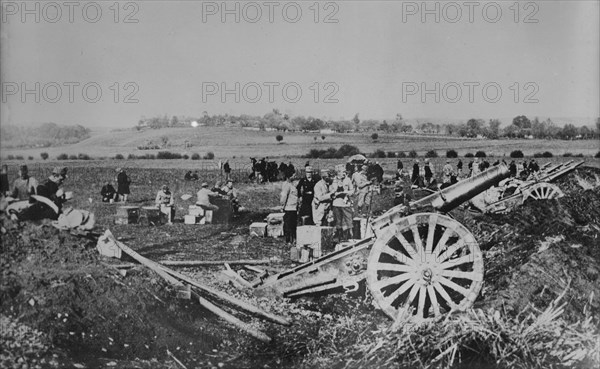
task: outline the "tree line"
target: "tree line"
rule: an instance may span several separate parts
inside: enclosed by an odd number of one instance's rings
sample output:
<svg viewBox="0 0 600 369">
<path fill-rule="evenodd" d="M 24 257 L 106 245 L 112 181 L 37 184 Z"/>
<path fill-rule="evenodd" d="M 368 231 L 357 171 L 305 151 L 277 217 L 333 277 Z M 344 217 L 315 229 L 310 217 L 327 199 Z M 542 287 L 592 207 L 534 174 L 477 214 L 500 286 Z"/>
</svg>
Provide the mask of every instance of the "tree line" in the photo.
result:
<svg viewBox="0 0 600 369">
<path fill-rule="evenodd" d="M 31 126 L 4 125 L 0 126 L 0 135 L 3 147 L 48 147 L 52 146 L 76 143 L 90 137 L 90 129 L 79 125 L 61 125 L 50 122 Z"/>
<path fill-rule="evenodd" d="M 327 120 L 313 117 L 297 116 L 292 117 L 287 114 L 282 114 L 278 109 L 274 109 L 262 116 L 255 116 L 243 114 L 238 116 L 225 114 L 210 116 L 206 111 L 199 117 L 181 117 L 173 116 L 169 118 L 167 115 L 140 119 L 136 128 L 140 129 L 149 128 L 156 129 L 172 127 L 188 127 L 193 123 L 198 126 L 221 126 L 230 125 L 244 127 L 253 127 L 260 130 L 315 132 L 324 130 L 328 130 L 339 133 L 358 132 L 375 132 L 442 135 L 456 137 L 497 139 L 503 138 L 570 139 L 598 139 L 600 135 L 600 118 L 596 119 L 595 127 L 582 126 L 578 127 L 572 124 L 565 124 L 561 127 L 549 119 L 541 121 L 536 117 L 532 120 L 523 115 L 514 117 L 510 125 L 502 128 L 500 120 L 496 119 L 487 120 L 472 118 L 465 122 L 436 124 L 429 122 L 418 123 L 413 126 L 404 119 L 401 114 L 397 114 L 395 118 L 390 120 L 382 120 L 370 119 L 361 120 L 357 112 L 351 120 Z"/>
</svg>

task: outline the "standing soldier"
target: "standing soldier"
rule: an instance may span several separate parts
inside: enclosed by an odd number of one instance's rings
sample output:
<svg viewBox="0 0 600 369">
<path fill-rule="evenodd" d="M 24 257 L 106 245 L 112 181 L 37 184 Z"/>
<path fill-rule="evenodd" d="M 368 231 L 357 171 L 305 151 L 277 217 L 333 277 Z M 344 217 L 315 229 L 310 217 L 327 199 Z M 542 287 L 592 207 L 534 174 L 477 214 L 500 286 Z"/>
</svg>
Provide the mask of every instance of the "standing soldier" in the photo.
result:
<svg viewBox="0 0 600 369">
<path fill-rule="evenodd" d="M 433 177 L 433 173 L 430 166 L 430 162 L 429 159 L 427 159 L 425 160 L 424 171 L 424 176 L 427 188 L 430 184 L 431 185 Z"/>
<path fill-rule="evenodd" d="M 351 238 L 351 231 L 353 227 L 353 213 L 351 197 L 354 193 L 354 187 L 350 178 L 348 178 L 344 169 L 339 168 L 337 176 L 332 185 L 335 195 L 333 202 L 333 209 L 336 232 L 339 238 L 340 242 Z"/>
<path fill-rule="evenodd" d="M 283 230 L 286 243 L 292 245 L 296 241 L 297 218 L 298 196 L 298 191 L 293 182 L 296 174 L 286 175 L 286 180 L 283 185 L 280 197 L 280 202 L 284 212 L 283 223 Z"/>
<path fill-rule="evenodd" d="M 447 159 L 445 164 L 442 170 L 442 176 L 443 174 L 442 180 L 442 184 L 440 188 L 442 189 L 448 187 L 452 184 L 453 170 L 452 166 L 449 159 Z"/>
<path fill-rule="evenodd" d="M 300 219 L 304 219 L 302 218 L 305 217 L 304 225 L 315 225 L 312 214 L 312 204 L 314 196 L 314 188 L 317 182 L 313 175 L 313 170 L 311 166 L 305 166 L 305 177 L 300 180 L 297 186 L 298 194 L 299 198 L 301 198 L 301 202 L 299 212 Z"/>
<path fill-rule="evenodd" d="M 461 159 L 460 158 L 457 164 L 457 176 L 458 178 L 462 178 L 462 176 L 463 164 Z"/>
<path fill-rule="evenodd" d="M 122 202 L 127 202 L 128 196 L 130 193 L 130 185 L 131 181 L 125 172 L 122 168 L 118 168 L 117 171 L 118 172 L 116 180 L 117 182 L 117 189 L 118 199 L 120 198 Z"/>
<path fill-rule="evenodd" d="M 413 168 L 411 178 L 412 185 L 416 188 L 416 187 L 420 187 L 420 173 L 419 160 L 415 159 L 413 166 Z"/>
<path fill-rule="evenodd" d="M 229 181 L 230 179 L 231 168 L 229 163 L 228 160 L 226 160 L 223 166 L 223 168 L 225 175 L 225 182 Z"/>
<path fill-rule="evenodd" d="M 320 172 L 321 178 L 315 185 L 314 190 L 313 205 L 312 203 L 313 219 L 314 223 L 318 226 L 327 226 L 326 215 L 330 211 L 334 192 L 329 190 L 332 182 L 332 177 L 328 170 L 322 169 Z"/>
<path fill-rule="evenodd" d="M 357 210 L 361 216 L 366 217 L 368 208 L 371 201 L 371 196 L 370 187 L 372 182 L 367 179 L 367 170 L 366 166 L 361 166 L 363 167 L 352 176 L 352 180 L 356 188 L 357 198 Z"/>
</svg>

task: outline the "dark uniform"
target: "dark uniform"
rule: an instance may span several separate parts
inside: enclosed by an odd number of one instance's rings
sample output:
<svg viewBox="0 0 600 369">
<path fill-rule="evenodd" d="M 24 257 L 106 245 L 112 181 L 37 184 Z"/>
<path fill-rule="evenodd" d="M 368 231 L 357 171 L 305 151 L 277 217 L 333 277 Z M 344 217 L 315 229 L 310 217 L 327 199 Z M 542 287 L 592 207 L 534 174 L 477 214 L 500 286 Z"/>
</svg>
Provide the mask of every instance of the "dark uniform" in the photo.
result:
<svg viewBox="0 0 600 369">
<path fill-rule="evenodd" d="M 314 225 L 312 217 L 312 204 L 314 197 L 314 188 L 317 182 L 316 178 L 312 177 L 310 179 L 304 176 L 299 182 L 297 186 L 298 196 L 301 200 L 299 211 L 300 219 L 304 216 L 308 217 L 306 221 L 305 225 Z"/>
</svg>

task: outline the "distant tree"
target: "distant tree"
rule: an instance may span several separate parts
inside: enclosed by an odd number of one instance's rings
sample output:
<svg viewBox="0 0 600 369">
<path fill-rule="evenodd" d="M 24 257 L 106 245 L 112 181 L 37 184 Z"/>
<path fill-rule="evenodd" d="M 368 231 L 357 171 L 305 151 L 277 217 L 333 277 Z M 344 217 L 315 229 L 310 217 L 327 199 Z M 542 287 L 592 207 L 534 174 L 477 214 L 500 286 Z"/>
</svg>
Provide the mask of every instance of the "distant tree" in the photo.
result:
<svg viewBox="0 0 600 369">
<path fill-rule="evenodd" d="M 466 158 L 470 158 L 474 157 L 473 153 L 469 152 L 470 153 L 467 153 L 463 156 Z"/>
<path fill-rule="evenodd" d="M 512 124 L 521 129 L 527 129 L 531 128 L 531 122 L 526 116 L 522 115 L 514 118 L 513 119 Z"/>
<path fill-rule="evenodd" d="M 371 136 L 371 137 L 374 141 L 378 141 L 377 140 L 379 137 L 380 136 L 376 133 L 373 133 Z"/>
<path fill-rule="evenodd" d="M 418 154 L 414 149 L 412 150 L 408 153 L 408 156 L 411 158 L 415 158 L 419 155 Z"/>
<path fill-rule="evenodd" d="M 50 155 L 46 152 L 42 152 L 40 155 L 43 160 L 47 160 L 49 156 Z"/>
<path fill-rule="evenodd" d="M 355 127 L 355 131 L 359 132 L 359 123 L 360 125 L 359 113 L 356 113 L 352 121 L 354 123 Z"/>
<path fill-rule="evenodd" d="M 498 139 L 499 137 L 499 128 L 501 123 L 500 120 L 496 119 L 490 119 L 488 123 L 487 137 L 491 139 Z"/>
<path fill-rule="evenodd" d="M 446 157 L 449 158 L 456 158 L 458 157 L 458 153 L 455 150 L 451 149 L 447 151 L 446 152 Z"/>
<path fill-rule="evenodd" d="M 32 156 L 28 156 L 28 160 L 34 160 L 34 157 Z"/>
<path fill-rule="evenodd" d="M 511 158 L 523 158 L 524 156 L 523 152 L 520 150 L 515 150 L 511 152 L 510 155 Z"/>
<path fill-rule="evenodd" d="M 572 124 L 566 124 L 563 128 L 561 133 L 561 137 L 564 139 L 574 139 L 577 135 L 578 131 L 576 127 Z"/>
<path fill-rule="evenodd" d="M 487 156 L 485 152 L 483 151 L 478 151 L 475 153 L 475 157 L 484 158 Z"/>
<path fill-rule="evenodd" d="M 160 138 L 162 147 L 163 148 L 167 147 L 168 143 L 169 143 L 169 139 L 168 136 L 163 136 Z"/>
<path fill-rule="evenodd" d="M 124 158 L 125 157 L 121 154 L 116 154 L 114 158 L 114 159 L 119 160 L 123 160 Z"/>
<path fill-rule="evenodd" d="M 322 141 L 324 141 L 326 138 L 326 136 L 324 135 L 321 136 Z"/>
<path fill-rule="evenodd" d="M 313 138 L 316 143 L 317 140 L 317 136 L 314 136 Z"/>
<path fill-rule="evenodd" d="M 425 157 L 430 158 L 437 158 L 438 156 L 437 152 L 434 150 L 430 150 L 426 152 Z"/>
<path fill-rule="evenodd" d="M 285 138 L 281 135 L 277 135 L 276 138 L 277 142 L 281 143 L 279 142 L 283 141 L 283 138 Z"/>
<path fill-rule="evenodd" d="M 197 153 L 193 153 L 191 156 L 191 160 L 198 160 L 200 159 L 200 155 Z"/>
</svg>

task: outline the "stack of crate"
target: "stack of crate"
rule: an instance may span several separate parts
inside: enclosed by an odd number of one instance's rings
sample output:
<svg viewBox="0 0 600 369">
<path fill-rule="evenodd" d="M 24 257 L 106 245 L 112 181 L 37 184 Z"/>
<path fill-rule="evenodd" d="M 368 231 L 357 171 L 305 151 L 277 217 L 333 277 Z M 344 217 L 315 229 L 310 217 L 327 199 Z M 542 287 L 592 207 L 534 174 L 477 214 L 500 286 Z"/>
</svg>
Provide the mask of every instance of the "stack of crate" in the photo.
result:
<svg viewBox="0 0 600 369">
<path fill-rule="evenodd" d="M 137 224 L 140 214 L 140 208 L 135 206 L 121 206 L 117 208 L 117 211 L 115 220 L 115 224 Z"/>
<path fill-rule="evenodd" d="M 311 225 L 307 226 L 298 226 L 297 231 L 296 250 L 291 250 L 291 257 L 297 255 L 300 262 L 307 262 L 314 258 L 318 258 L 322 256 L 324 250 L 333 249 L 334 243 L 335 245 L 334 238 L 335 229 L 332 227 L 327 227 Z"/>
<path fill-rule="evenodd" d="M 190 205 L 188 209 L 188 215 L 184 215 L 184 224 L 212 224 L 212 218 L 213 212 L 210 210 L 205 210 L 201 207 L 196 205 Z"/>
</svg>

